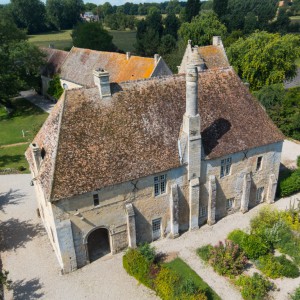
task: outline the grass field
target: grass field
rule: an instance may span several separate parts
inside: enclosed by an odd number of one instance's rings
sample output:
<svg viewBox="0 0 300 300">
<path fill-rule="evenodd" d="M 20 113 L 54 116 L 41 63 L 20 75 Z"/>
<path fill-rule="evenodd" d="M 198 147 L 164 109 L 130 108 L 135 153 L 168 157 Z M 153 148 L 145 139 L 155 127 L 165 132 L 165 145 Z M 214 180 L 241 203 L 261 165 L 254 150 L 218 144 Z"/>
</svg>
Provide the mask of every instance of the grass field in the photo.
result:
<svg viewBox="0 0 300 300">
<path fill-rule="evenodd" d="M 12 103 L 15 109 L 11 116 L 8 117 L 3 107 L 0 107 L 0 125 L 1 129 L 0 134 L 0 146 L 5 145 L 23 142 L 31 141 L 41 126 L 44 122 L 48 115 L 48 114 L 43 111 L 25 99 L 20 98 L 18 99 L 14 99 Z M 24 131 L 25 137 L 23 137 L 22 130 Z"/>
<path fill-rule="evenodd" d="M 28 142 L 27 144 L 9 147 L 5 148 L 1 148 L 1 145 L 0 148 L 0 171 L 8 168 L 18 170 L 19 167 L 23 167 L 26 169 L 24 170 L 19 172 L 22 173 L 29 173 L 29 167 L 24 155 L 25 151 L 28 147 Z"/>
<path fill-rule="evenodd" d="M 72 30 L 61 30 L 63 31 L 43 34 L 33 35 L 28 36 L 29 38 L 29 42 L 41 47 L 47 47 L 51 44 L 53 44 L 55 48 L 63 50 L 69 50 L 72 46 L 72 41 L 71 34 Z M 134 51 L 134 44 L 136 40 L 136 31 L 123 31 L 109 30 L 109 32 L 113 37 L 113 43 L 120 49 L 124 51 Z"/>
<path fill-rule="evenodd" d="M 174 270 L 183 279 L 191 279 L 203 292 L 204 290 L 208 300 L 221 300 L 221 299 L 200 276 L 189 267 L 184 261 L 179 258 L 176 258 L 176 259 L 170 262 L 165 264 L 169 268 Z"/>
</svg>

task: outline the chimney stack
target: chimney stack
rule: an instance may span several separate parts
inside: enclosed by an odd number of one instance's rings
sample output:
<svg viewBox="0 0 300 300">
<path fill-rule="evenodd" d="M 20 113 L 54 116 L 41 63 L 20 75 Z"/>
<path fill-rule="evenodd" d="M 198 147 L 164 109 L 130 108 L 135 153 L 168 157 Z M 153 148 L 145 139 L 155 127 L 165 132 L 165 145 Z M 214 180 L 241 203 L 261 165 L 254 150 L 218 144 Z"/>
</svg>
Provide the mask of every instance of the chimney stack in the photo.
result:
<svg viewBox="0 0 300 300">
<path fill-rule="evenodd" d="M 222 41 L 221 36 L 213 36 L 213 45 L 216 46 L 223 46 L 223 45 Z"/>
<path fill-rule="evenodd" d="M 35 170 L 37 174 L 39 171 L 42 158 L 41 155 L 41 150 L 37 143 L 32 143 L 31 146 L 32 151 L 34 160 Z"/>
<path fill-rule="evenodd" d="M 131 56 L 131 52 L 126 52 L 126 59 L 129 60 Z"/>
<path fill-rule="evenodd" d="M 186 80 L 186 116 L 193 117 L 197 115 L 198 113 L 198 71 L 196 66 L 192 64 L 188 64 L 190 65 L 187 65 Z"/>
<path fill-rule="evenodd" d="M 154 54 L 154 58 L 155 66 L 156 66 L 160 58 L 160 55 L 158 54 Z"/>
<path fill-rule="evenodd" d="M 93 71 L 94 77 L 94 81 L 95 85 L 99 88 L 100 96 L 101 99 L 107 98 L 111 97 L 111 91 L 110 87 L 109 74 L 106 70 L 100 68 Z"/>
</svg>

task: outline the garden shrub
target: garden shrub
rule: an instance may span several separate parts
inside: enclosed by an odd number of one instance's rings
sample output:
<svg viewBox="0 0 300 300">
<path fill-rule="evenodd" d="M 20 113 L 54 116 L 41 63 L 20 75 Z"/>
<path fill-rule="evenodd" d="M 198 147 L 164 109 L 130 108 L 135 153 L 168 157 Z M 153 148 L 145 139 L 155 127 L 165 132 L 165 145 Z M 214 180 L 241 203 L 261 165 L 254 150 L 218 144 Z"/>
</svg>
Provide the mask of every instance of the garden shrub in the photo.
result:
<svg viewBox="0 0 300 300">
<path fill-rule="evenodd" d="M 243 231 L 239 229 L 235 229 L 237 230 L 234 230 L 228 234 L 227 239 L 232 241 L 236 244 L 240 245 L 241 247 L 243 239 L 247 236 L 249 235 Z"/>
<path fill-rule="evenodd" d="M 138 249 L 134 249 L 130 248 L 123 257 L 123 265 L 124 269 L 128 272 L 129 275 L 133 276 L 141 283 L 142 283 L 148 287 L 152 286 L 151 285 L 151 282 L 149 274 L 150 270 L 151 262 L 150 262 L 142 255 Z"/>
<path fill-rule="evenodd" d="M 143 255 L 146 260 L 151 263 L 154 261 L 156 255 L 155 248 L 148 243 L 142 243 L 138 248 L 139 252 Z"/>
<path fill-rule="evenodd" d="M 48 90 L 47 91 L 48 94 L 52 96 L 56 99 L 59 99 L 63 92 L 64 91 L 61 85 L 59 76 L 57 75 L 55 75 L 51 81 L 50 81 Z"/>
<path fill-rule="evenodd" d="M 270 290 L 274 288 L 274 286 L 270 281 L 266 279 L 261 275 L 257 273 L 254 273 L 252 277 L 247 276 L 243 275 L 239 277 L 236 281 L 236 284 L 241 287 L 241 294 L 244 300 L 260 300 L 265 299 L 265 298 Z"/>
<path fill-rule="evenodd" d="M 286 224 L 287 224 L 290 229 L 300 232 L 300 212 L 299 207 L 295 207 L 291 205 L 289 209 L 281 213 L 282 218 Z"/>
<path fill-rule="evenodd" d="M 192 279 L 188 278 L 181 284 L 178 298 L 181 300 L 206 300 L 207 298 L 204 292 L 199 289 Z"/>
<path fill-rule="evenodd" d="M 300 156 L 298 156 L 297 159 L 297 167 L 300 168 Z"/>
<path fill-rule="evenodd" d="M 245 235 L 245 236 L 242 241 L 241 246 L 246 255 L 249 259 L 256 259 L 261 256 L 265 255 L 269 252 L 270 248 L 267 244 L 264 243 L 261 237 L 251 234 L 249 235 Z"/>
<path fill-rule="evenodd" d="M 270 255 L 262 256 L 260 257 L 257 263 L 257 267 L 267 276 L 273 279 L 284 277 L 295 278 L 299 276 L 299 270 L 297 266 L 283 255 L 279 257 L 274 257 L 273 255 L 269 254 Z"/>
<path fill-rule="evenodd" d="M 294 292 L 291 296 L 291 300 L 300 300 L 300 285 Z"/>
<path fill-rule="evenodd" d="M 154 289 L 156 290 L 157 294 L 161 299 L 166 300 L 172 300 L 176 298 L 176 291 L 178 287 L 180 282 L 180 278 L 176 272 L 168 268 L 164 267 L 162 267 L 154 281 Z"/>
<path fill-rule="evenodd" d="M 220 243 L 212 249 L 211 254 L 211 258 L 210 256 L 209 262 L 217 273 L 221 275 L 235 276 L 241 273 L 247 263 L 247 259 L 244 252 L 240 249 L 239 245 L 234 244 L 231 240 L 226 240 L 224 245 L 221 241 Z"/>
<path fill-rule="evenodd" d="M 211 256 L 211 252 L 213 248 L 213 246 L 211 245 L 206 245 L 202 247 L 197 249 L 197 252 L 198 256 L 206 262 L 208 262 Z"/>
<path fill-rule="evenodd" d="M 281 197 L 286 197 L 296 193 L 300 191 L 300 169 L 294 170 L 296 171 L 291 172 L 290 176 L 286 178 L 279 181 L 278 186 L 278 195 Z"/>
</svg>

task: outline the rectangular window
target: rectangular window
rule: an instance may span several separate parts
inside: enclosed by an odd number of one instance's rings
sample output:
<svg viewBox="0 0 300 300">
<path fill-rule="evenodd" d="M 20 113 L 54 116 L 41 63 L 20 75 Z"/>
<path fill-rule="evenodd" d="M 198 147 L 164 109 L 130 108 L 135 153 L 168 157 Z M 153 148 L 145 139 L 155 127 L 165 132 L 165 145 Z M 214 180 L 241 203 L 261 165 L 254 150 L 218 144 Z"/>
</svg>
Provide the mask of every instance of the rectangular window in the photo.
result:
<svg viewBox="0 0 300 300">
<path fill-rule="evenodd" d="M 228 210 L 234 208 L 234 198 L 230 198 L 226 200 L 226 209 Z"/>
<path fill-rule="evenodd" d="M 221 178 L 225 176 L 230 175 L 231 165 L 232 162 L 231 157 L 230 158 L 222 159 L 221 162 L 221 167 L 220 176 Z"/>
<path fill-rule="evenodd" d="M 256 172 L 257 171 L 261 170 L 262 166 L 262 158 L 264 157 L 260 156 L 257 158 Z"/>
<path fill-rule="evenodd" d="M 264 191 L 264 187 L 259 187 L 258 189 L 257 187 L 256 199 L 256 203 L 260 203 L 263 202 Z"/>
<path fill-rule="evenodd" d="M 161 236 L 161 219 L 159 218 L 160 219 L 156 219 L 152 220 L 152 236 L 153 240 L 159 239 Z"/>
<path fill-rule="evenodd" d="M 208 213 L 208 206 L 200 206 L 199 211 L 200 209 L 199 214 L 199 216 L 202 217 L 207 217 Z"/>
<path fill-rule="evenodd" d="M 94 206 L 98 206 L 99 204 L 99 195 L 98 194 L 94 194 L 93 196 Z"/>
<path fill-rule="evenodd" d="M 154 179 L 154 188 L 155 196 L 157 196 L 166 192 L 166 175 L 162 175 L 158 176 L 155 176 Z"/>
</svg>

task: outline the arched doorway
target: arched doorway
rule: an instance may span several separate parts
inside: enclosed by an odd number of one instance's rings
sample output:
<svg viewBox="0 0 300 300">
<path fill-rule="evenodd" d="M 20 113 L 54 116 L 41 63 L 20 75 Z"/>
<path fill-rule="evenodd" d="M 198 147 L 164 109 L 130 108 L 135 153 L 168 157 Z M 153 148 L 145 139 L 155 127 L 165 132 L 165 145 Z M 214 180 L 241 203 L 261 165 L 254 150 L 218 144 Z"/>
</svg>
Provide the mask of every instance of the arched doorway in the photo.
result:
<svg viewBox="0 0 300 300">
<path fill-rule="evenodd" d="M 90 233 L 88 236 L 87 241 L 87 247 L 88 251 L 89 261 L 92 262 L 105 255 L 110 253 L 111 251 L 110 249 L 109 234 L 108 230 L 105 228 L 98 228 Z"/>
</svg>

